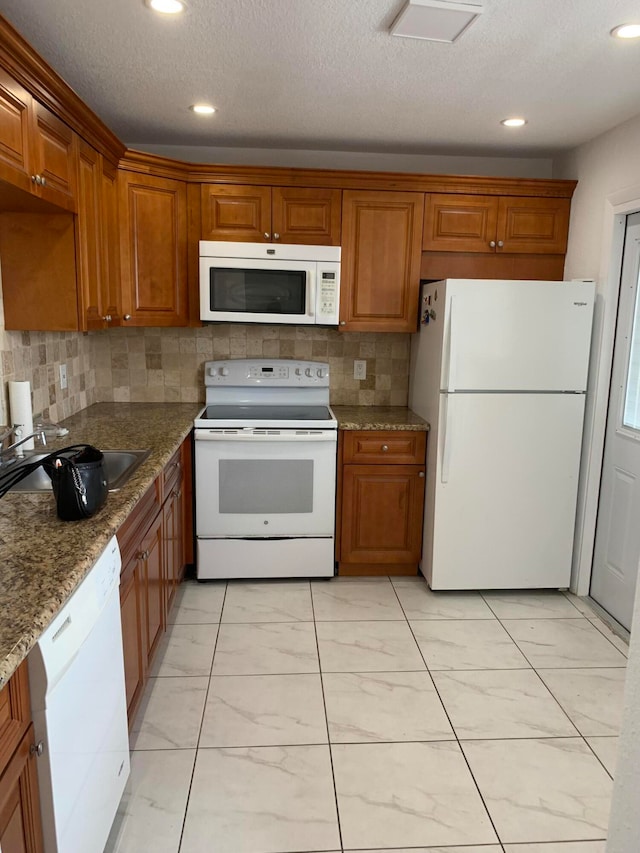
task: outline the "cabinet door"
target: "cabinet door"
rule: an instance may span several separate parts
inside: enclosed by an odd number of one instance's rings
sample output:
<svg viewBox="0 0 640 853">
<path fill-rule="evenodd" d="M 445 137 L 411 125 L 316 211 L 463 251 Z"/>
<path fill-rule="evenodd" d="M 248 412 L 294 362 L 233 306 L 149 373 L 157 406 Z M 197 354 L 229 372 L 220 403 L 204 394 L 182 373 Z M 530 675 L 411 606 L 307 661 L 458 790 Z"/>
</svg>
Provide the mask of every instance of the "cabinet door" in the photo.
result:
<svg viewBox="0 0 640 853">
<path fill-rule="evenodd" d="M 165 558 L 166 610 L 167 615 L 173 604 L 177 588 L 181 581 L 183 569 L 184 541 L 182 525 L 183 502 L 182 485 L 179 481 L 175 486 L 165 502 L 163 511 Z"/>
<path fill-rule="evenodd" d="M 122 301 L 120 271 L 120 258 L 117 167 L 102 157 L 101 184 L 101 227 L 102 231 L 101 248 L 101 264 L 102 304 L 106 311 L 108 325 L 112 327 L 121 325 L 122 319 Z"/>
<path fill-rule="evenodd" d="M 342 494 L 341 562 L 352 563 L 418 563 L 421 552 L 422 529 L 424 498 L 424 468 L 420 466 L 392 465 L 345 465 L 343 469 Z"/>
<path fill-rule="evenodd" d="M 209 240 L 260 242 L 271 242 L 271 187 L 232 185 L 221 186 L 204 184 L 201 191 L 202 219 L 202 240 Z"/>
<path fill-rule="evenodd" d="M 80 320 L 82 327 L 90 330 L 104 328 L 106 324 L 103 318 L 105 313 L 102 296 L 101 258 L 102 244 L 101 209 L 101 155 L 87 144 L 80 140 L 78 156 L 78 197 L 77 244 L 79 303 L 81 310 Z"/>
<path fill-rule="evenodd" d="M 35 169 L 41 180 L 37 187 L 37 193 L 44 199 L 58 206 L 71 211 L 76 211 L 76 166 L 78 138 L 72 130 L 45 107 L 33 100 L 34 122 L 34 153 Z"/>
<path fill-rule="evenodd" d="M 499 200 L 497 229 L 498 251 L 506 253 L 554 254 L 562 254 L 566 253 L 570 208 L 570 200 L 561 198 L 544 198 L 504 197 Z"/>
<path fill-rule="evenodd" d="M 187 244 L 186 189 L 185 182 L 121 172 L 120 200 L 121 262 L 124 321 L 127 326 L 184 326 L 188 324 L 187 263 Z"/>
<path fill-rule="evenodd" d="M 128 562 L 121 575 L 120 588 L 120 599 L 122 630 L 126 695 L 129 726 L 131 727 L 134 715 L 143 692 L 146 658 L 146 654 L 143 655 L 142 630 L 144 611 L 140 573 L 140 562 L 136 554 Z"/>
<path fill-rule="evenodd" d="M 33 726 L 31 725 L 2 775 L 0 779 L 0 850 L 4 853 L 42 853 L 43 847 L 37 777 L 36 758 L 31 752 L 31 748 L 34 744 Z"/>
<path fill-rule="evenodd" d="M 145 645 L 147 664 L 151 662 L 163 633 L 164 625 L 164 590 L 162 513 L 159 513 L 146 534 L 141 544 L 144 575 L 145 607 Z"/>
<path fill-rule="evenodd" d="M 32 99 L 29 93 L 0 68 L 0 178 L 30 192 L 32 188 L 32 159 L 30 147 L 31 130 L 30 132 Z"/>
<path fill-rule="evenodd" d="M 422 248 L 426 251 L 457 252 L 494 252 L 496 247 L 496 229 L 498 214 L 498 198 L 490 196 L 443 194 L 426 194 L 425 205 L 423 240 Z"/>
<path fill-rule="evenodd" d="M 341 237 L 341 191 L 329 189 L 286 187 L 273 187 L 272 192 L 272 237 L 274 241 L 297 244 L 332 245 L 340 245 Z"/>
<path fill-rule="evenodd" d="M 413 332 L 417 327 L 417 316 L 424 198 L 422 194 L 369 191 L 343 191 L 341 294 L 340 326 L 345 330 L 370 331 Z"/>
</svg>

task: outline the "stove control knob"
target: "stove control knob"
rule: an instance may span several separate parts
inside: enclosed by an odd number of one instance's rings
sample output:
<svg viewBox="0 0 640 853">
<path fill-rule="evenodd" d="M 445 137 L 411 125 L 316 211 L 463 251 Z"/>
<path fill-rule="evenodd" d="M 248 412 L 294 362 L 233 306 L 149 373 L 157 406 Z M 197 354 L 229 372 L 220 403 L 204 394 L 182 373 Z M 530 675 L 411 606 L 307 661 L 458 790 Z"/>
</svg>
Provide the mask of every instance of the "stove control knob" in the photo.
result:
<svg viewBox="0 0 640 853">
<path fill-rule="evenodd" d="M 319 378 L 323 378 L 325 375 L 325 370 L 323 369 L 318 369 L 317 371 L 317 375 Z"/>
<path fill-rule="evenodd" d="M 310 378 L 313 376 L 313 371 L 311 368 L 307 368 L 305 371 L 306 376 Z"/>
<path fill-rule="evenodd" d="M 295 375 L 297 376 L 301 376 L 303 372 L 301 368 L 296 368 L 295 371 Z"/>
<path fill-rule="evenodd" d="M 219 372 L 221 376 L 225 376 L 229 375 L 229 369 L 226 367 L 221 367 L 219 371 Z"/>
</svg>

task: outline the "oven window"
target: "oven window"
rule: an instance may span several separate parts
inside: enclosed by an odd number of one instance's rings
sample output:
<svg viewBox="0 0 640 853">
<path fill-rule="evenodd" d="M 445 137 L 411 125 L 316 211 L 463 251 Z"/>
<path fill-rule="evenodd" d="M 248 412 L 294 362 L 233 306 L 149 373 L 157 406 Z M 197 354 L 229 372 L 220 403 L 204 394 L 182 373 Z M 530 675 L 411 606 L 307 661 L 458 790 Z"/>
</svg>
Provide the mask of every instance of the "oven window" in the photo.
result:
<svg viewBox="0 0 640 853">
<path fill-rule="evenodd" d="M 306 271 L 291 271 L 244 269 L 210 268 L 210 298 L 211 310 L 215 312 L 223 312 L 304 315 L 306 311 Z"/>
<path fill-rule="evenodd" d="M 219 503 L 220 513 L 246 514 L 278 514 L 309 513 L 313 512 L 313 460 L 219 460 Z"/>
</svg>

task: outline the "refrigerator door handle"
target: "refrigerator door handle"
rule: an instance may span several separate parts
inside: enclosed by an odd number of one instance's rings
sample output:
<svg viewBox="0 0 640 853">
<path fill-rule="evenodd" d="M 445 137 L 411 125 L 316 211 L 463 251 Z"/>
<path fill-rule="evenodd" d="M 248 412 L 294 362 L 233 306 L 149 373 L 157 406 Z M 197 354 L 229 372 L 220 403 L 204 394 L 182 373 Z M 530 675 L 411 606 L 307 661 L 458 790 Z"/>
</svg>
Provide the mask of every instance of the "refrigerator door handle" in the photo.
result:
<svg viewBox="0 0 640 853">
<path fill-rule="evenodd" d="M 455 391 L 456 383 L 456 369 L 457 363 L 454 336 L 454 313 L 455 297 L 452 295 L 449 302 L 448 323 L 446 350 L 446 376 L 445 389 L 451 392 Z"/>
<path fill-rule="evenodd" d="M 441 483 L 445 484 L 448 483 L 449 477 L 452 448 L 453 418 L 453 405 L 454 397 L 443 393 L 442 398 L 443 423 L 442 425 L 442 451 L 441 474 Z"/>
</svg>

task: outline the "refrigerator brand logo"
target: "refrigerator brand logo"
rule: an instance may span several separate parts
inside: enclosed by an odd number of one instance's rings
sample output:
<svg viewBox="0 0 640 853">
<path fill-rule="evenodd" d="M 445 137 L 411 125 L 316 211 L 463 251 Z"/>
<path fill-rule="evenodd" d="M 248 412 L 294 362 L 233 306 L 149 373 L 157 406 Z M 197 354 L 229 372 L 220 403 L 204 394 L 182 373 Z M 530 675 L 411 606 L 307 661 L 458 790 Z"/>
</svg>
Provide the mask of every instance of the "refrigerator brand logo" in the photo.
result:
<svg viewBox="0 0 640 853">
<path fill-rule="evenodd" d="M 582 307 L 586 307 L 588 303 L 586 302 L 574 302 L 573 304 L 576 306 Z"/>
</svg>

